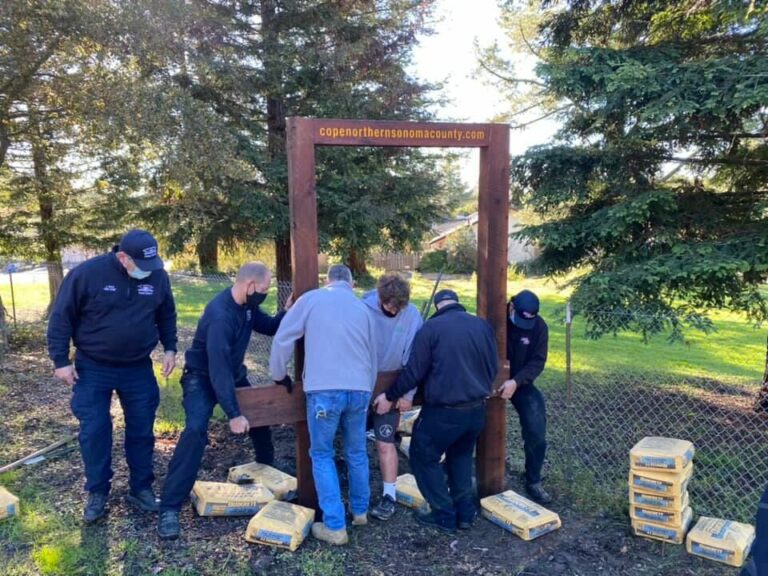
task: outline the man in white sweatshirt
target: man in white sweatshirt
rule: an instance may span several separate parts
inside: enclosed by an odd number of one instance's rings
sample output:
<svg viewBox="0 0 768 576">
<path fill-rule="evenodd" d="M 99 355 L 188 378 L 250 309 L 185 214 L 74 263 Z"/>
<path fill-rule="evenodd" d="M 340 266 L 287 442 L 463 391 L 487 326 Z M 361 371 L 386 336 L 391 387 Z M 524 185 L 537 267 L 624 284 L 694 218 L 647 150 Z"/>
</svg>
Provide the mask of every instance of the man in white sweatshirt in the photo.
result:
<svg viewBox="0 0 768 576">
<path fill-rule="evenodd" d="M 396 273 L 383 275 L 377 283 L 377 288 L 365 294 L 362 299 L 375 323 L 377 359 L 378 371 L 400 370 L 407 362 L 414 336 L 423 323 L 420 313 L 413 304 L 409 304 L 410 292 L 408 283 Z M 383 486 L 383 495 L 370 512 L 373 517 L 383 521 L 387 520 L 395 514 L 396 491 L 396 481 L 398 470 L 398 458 L 395 442 L 401 411 L 410 410 L 416 388 L 399 400 L 394 410 L 382 415 L 373 412 L 372 419 L 378 454 Z"/>
<path fill-rule="evenodd" d="M 366 417 L 377 375 L 377 365 L 374 323 L 364 304 L 354 293 L 351 272 L 345 265 L 333 265 L 328 271 L 326 287 L 304 293 L 286 314 L 273 340 L 270 361 L 270 370 L 274 381 L 281 382 L 287 376 L 287 366 L 297 340 L 304 336 L 305 361 L 303 377 L 313 474 L 324 522 L 312 524 L 312 535 L 331 544 L 340 545 L 348 543 L 345 513 L 334 458 L 334 440 L 338 429 L 342 430 L 349 481 L 349 500 L 353 526 L 366 524 L 370 498 L 369 473 L 365 431 Z"/>
</svg>

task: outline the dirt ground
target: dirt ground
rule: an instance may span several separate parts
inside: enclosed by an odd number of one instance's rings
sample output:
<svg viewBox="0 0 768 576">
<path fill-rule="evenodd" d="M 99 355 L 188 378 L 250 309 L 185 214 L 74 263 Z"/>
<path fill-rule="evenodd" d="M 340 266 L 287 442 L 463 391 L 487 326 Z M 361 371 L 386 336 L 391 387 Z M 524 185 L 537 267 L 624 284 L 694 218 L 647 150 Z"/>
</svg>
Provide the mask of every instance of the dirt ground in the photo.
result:
<svg viewBox="0 0 768 576">
<path fill-rule="evenodd" d="M 273 574 L 278 575 L 362 575 L 451 574 L 552 576 L 557 575 L 611 575 L 696 576 L 735 575 L 738 571 L 687 555 L 684 548 L 632 537 L 627 516 L 574 511 L 558 486 L 551 486 L 556 498 L 551 508 L 561 514 L 563 529 L 527 543 L 480 518 L 472 530 L 452 536 L 434 532 L 415 523 L 407 509 L 400 506 L 393 520 L 351 530 L 349 546 L 333 550 L 310 538 L 294 553 L 244 542 L 243 535 L 249 518 L 198 518 L 188 506 L 182 514 L 183 535 L 177 542 L 163 543 L 155 535 L 155 516 L 133 510 L 123 501 L 127 488 L 119 408 L 115 408 L 114 477 L 109 516 L 102 524 L 84 528 L 79 521 L 83 499 L 81 461 L 77 449 L 49 462 L 23 468 L 19 473 L 0 477 L 0 481 L 30 499 L 22 502 L 23 517 L 0 523 L 0 574 L 177 575 Z M 0 368 L 0 464 L 9 462 L 76 430 L 77 424 L 69 410 L 69 390 L 53 378 L 40 336 L 35 337 L 5 358 Z M 223 481 L 230 466 L 252 460 L 247 439 L 233 438 L 219 421 L 211 425 L 210 441 L 199 478 Z M 274 432 L 278 467 L 293 473 L 293 429 L 279 426 Z M 160 486 L 177 437 L 170 434 L 158 437 L 155 469 Z M 76 549 L 69 564 L 46 564 L 40 549 L 69 541 Z M 380 484 L 373 447 L 370 443 L 373 491 L 377 495 Z M 508 487 L 519 488 L 518 472 L 509 472 Z M 407 460 L 401 457 L 401 469 L 407 471 Z"/>
</svg>

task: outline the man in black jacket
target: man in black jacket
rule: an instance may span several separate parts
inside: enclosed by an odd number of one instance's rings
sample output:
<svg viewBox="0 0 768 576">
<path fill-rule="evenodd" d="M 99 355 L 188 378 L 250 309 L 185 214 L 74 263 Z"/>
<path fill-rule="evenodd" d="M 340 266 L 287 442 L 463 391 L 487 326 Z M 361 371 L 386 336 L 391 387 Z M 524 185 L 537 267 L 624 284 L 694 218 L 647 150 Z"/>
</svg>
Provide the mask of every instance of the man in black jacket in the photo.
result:
<svg viewBox="0 0 768 576">
<path fill-rule="evenodd" d="M 174 368 L 177 342 L 175 305 L 168 277 L 158 256 L 157 242 L 147 231 L 131 229 L 110 253 L 89 259 L 69 272 L 59 290 L 49 320 L 47 337 L 49 354 L 55 365 L 55 375 L 73 387 L 71 406 L 80 423 L 79 442 L 86 475 L 85 490 L 89 493 L 83 517 L 88 524 L 104 517 L 111 484 L 112 423 L 110 409 L 113 391 L 117 393 L 125 418 L 125 452 L 130 474 L 128 501 L 147 511 L 157 511 L 158 503 L 152 490 L 154 437 L 153 426 L 159 399 L 159 390 L 149 355 L 160 340 L 164 346 L 163 375 L 168 376 Z M 74 362 L 70 360 L 70 339 L 77 351 Z"/>
<path fill-rule="evenodd" d="M 472 487 L 472 457 L 476 442 L 485 424 L 485 402 L 492 392 L 492 385 L 499 369 L 494 330 L 484 319 L 468 314 L 460 304 L 457 294 L 450 290 L 440 290 L 434 299 L 437 311 L 416 334 L 409 359 L 398 379 L 391 388 L 377 397 L 374 403 L 379 414 L 387 413 L 395 402 L 409 391 L 419 386 L 423 388 L 424 405 L 414 427 L 410 453 L 410 465 L 421 492 L 431 507 L 431 513 L 416 512 L 416 520 L 447 532 L 470 528 L 477 513 Z M 439 463 L 445 453 L 445 468 Z"/>
<path fill-rule="evenodd" d="M 541 392 L 535 387 L 534 382 L 543 370 L 547 359 L 548 345 L 548 325 L 539 315 L 540 302 L 537 296 L 531 291 L 523 290 L 510 300 L 507 324 L 507 355 L 510 366 L 510 377 L 499 389 L 500 396 L 505 399 L 509 399 L 518 413 L 524 445 L 525 459 L 525 484 L 528 495 L 537 502 L 544 504 L 551 503 L 551 497 L 543 488 L 541 482 L 541 474 L 546 452 L 546 414 L 545 401 Z"/>
<path fill-rule="evenodd" d="M 157 530 L 162 539 L 176 539 L 180 533 L 179 510 L 192 490 L 208 439 L 207 430 L 214 407 L 218 403 L 228 418 L 230 430 L 236 434 L 250 433 L 258 462 L 271 465 L 274 459 L 269 426 L 251 428 L 247 418 L 240 413 L 235 388 L 249 386 L 244 359 L 252 332 L 274 336 L 285 313 L 281 312 L 274 317 L 266 314 L 259 307 L 266 297 L 271 281 L 271 273 L 263 263 L 253 262 L 244 265 L 240 268 L 233 286 L 222 291 L 208 303 L 198 323 L 192 345 L 185 353 L 185 366 L 181 382 L 185 415 L 185 426 L 171 460 L 163 489 Z M 287 377 L 282 383 L 291 391 L 291 379 Z M 290 307 L 290 299 L 285 306 Z"/>
</svg>

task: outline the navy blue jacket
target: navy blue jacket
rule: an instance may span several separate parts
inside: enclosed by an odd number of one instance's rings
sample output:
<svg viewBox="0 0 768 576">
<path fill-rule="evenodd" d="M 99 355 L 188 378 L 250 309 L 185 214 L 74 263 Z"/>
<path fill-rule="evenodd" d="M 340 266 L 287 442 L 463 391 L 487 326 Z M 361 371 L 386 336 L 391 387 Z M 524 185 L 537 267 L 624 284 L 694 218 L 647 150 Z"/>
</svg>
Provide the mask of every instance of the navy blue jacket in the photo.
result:
<svg viewBox="0 0 768 576">
<path fill-rule="evenodd" d="M 116 248 L 110 253 L 91 258 L 70 271 L 64 279 L 55 300 L 49 320 L 47 336 L 49 354 L 57 369 L 70 364 L 69 354 L 70 340 L 74 342 L 78 355 L 105 364 L 122 366 L 145 361 L 160 340 L 166 351 L 175 351 L 177 345 L 176 310 L 168 276 L 164 270 L 156 270 L 147 278 L 140 280 L 131 278 L 116 256 Z"/>
<path fill-rule="evenodd" d="M 416 334 L 408 361 L 398 379 L 386 393 L 387 400 L 394 401 L 416 386 L 423 386 L 424 404 L 429 405 L 452 406 L 487 398 L 492 392 L 492 386 L 498 372 L 498 356 L 494 332 L 489 322 L 470 314 L 459 304 L 452 304 L 443 307 L 430 318 Z"/>
<path fill-rule="evenodd" d="M 538 315 L 533 328 L 527 331 L 516 326 L 507 318 L 507 355 L 510 366 L 510 378 L 515 380 L 519 386 L 531 385 L 544 369 L 546 363 L 548 350 L 548 327 L 546 322 Z"/>
<path fill-rule="evenodd" d="M 237 304 L 231 295 L 231 288 L 227 288 L 214 297 L 207 305 L 198 323 L 192 345 L 185 353 L 185 369 L 206 375 L 210 381 L 218 402 L 229 419 L 241 416 L 235 392 L 235 383 L 246 379 L 247 373 L 244 360 L 251 334 L 255 332 L 270 336 L 275 334 L 285 313 L 284 310 L 273 317 L 263 312 L 259 307 L 253 308 Z"/>
</svg>

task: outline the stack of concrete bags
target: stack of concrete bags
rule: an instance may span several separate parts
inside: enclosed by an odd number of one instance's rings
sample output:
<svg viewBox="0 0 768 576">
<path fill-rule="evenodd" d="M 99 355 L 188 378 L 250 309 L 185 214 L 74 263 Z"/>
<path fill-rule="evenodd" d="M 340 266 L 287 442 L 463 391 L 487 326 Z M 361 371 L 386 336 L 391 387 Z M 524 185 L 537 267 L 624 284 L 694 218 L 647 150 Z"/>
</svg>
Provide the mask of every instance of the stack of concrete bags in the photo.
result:
<svg viewBox="0 0 768 576">
<path fill-rule="evenodd" d="M 629 478 L 630 514 L 634 535 L 681 545 L 692 520 L 692 512 L 688 490 L 688 486 L 693 474 L 693 458 L 695 451 L 693 444 L 689 441 L 662 437 L 645 437 L 630 450 L 630 471 Z"/>
</svg>

